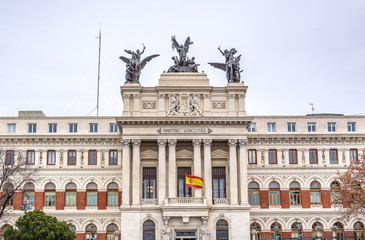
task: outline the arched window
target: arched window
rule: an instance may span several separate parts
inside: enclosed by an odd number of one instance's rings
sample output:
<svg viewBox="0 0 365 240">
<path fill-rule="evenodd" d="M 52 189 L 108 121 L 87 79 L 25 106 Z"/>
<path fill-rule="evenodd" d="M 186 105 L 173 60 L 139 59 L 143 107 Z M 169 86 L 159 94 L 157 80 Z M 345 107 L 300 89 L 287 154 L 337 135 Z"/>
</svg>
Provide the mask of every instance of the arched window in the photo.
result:
<svg viewBox="0 0 365 240">
<path fill-rule="evenodd" d="M 260 240 L 261 238 L 261 226 L 257 223 L 255 222 L 250 225 L 250 239 L 253 240 Z"/>
<path fill-rule="evenodd" d="M 34 206 L 35 189 L 35 188 L 33 183 L 26 183 L 23 188 L 24 192 L 23 199 L 23 201 L 26 201 L 30 206 Z"/>
<path fill-rule="evenodd" d="M 68 224 L 68 226 L 71 232 L 76 236 L 76 229 L 75 225 L 71 224 Z M 75 237 L 74 239 L 76 239 Z"/>
<path fill-rule="evenodd" d="M 364 224 L 360 222 L 356 222 L 353 227 L 354 229 L 354 240 L 363 240 L 365 239 L 364 228 Z"/>
<path fill-rule="evenodd" d="M 254 182 L 250 182 L 248 186 L 249 194 L 249 204 L 252 205 L 258 205 L 260 204 L 259 197 L 259 187 L 258 183 Z"/>
<path fill-rule="evenodd" d="M 107 201 L 108 206 L 118 206 L 118 191 L 119 187 L 119 185 L 113 182 L 108 185 L 107 189 L 108 203 Z"/>
<path fill-rule="evenodd" d="M 7 228 L 8 227 L 11 225 L 6 224 L 4 225 L 0 228 L 0 236 L 2 240 L 4 240 L 3 235 L 4 233 Z"/>
<path fill-rule="evenodd" d="M 143 223 L 143 240 L 155 240 L 155 224 L 152 220 L 148 220 Z"/>
<path fill-rule="evenodd" d="M 9 199 L 8 200 L 8 203 L 7 201 L 6 206 L 11 207 L 9 206 L 13 206 L 13 201 L 14 203 L 13 197 L 14 191 L 14 187 L 12 183 L 7 182 L 7 183 L 4 184 L 3 189 L 3 197 L 1 197 L 5 200 Z"/>
<path fill-rule="evenodd" d="M 344 238 L 344 227 L 342 223 L 338 222 L 337 222 L 333 225 L 333 229 L 336 231 L 334 231 L 336 235 L 336 240 L 343 240 Z"/>
<path fill-rule="evenodd" d="M 95 225 L 93 224 L 89 224 L 89 226 L 88 224 L 86 228 L 85 239 L 87 240 L 91 240 L 93 233 L 94 235 L 97 240 L 97 229 Z"/>
<path fill-rule="evenodd" d="M 118 240 L 118 229 L 117 225 L 113 224 L 111 224 L 107 226 L 107 240 Z"/>
<path fill-rule="evenodd" d="M 228 228 L 228 224 L 227 221 L 220 219 L 216 224 L 216 240 L 228 240 L 229 238 Z"/>
<path fill-rule="evenodd" d="M 332 204 L 336 203 L 340 203 L 341 191 L 341 186 L 339 182 L 337 181 L 333 181 L 330 186 L 331 188 L 331 202 Z"/>
<path fill-rule="evenodd" d="M 66 186 L 66 194 L 65 205 L 68 206 L 76 206 L 77 194 L 76 189 L 77 191 L 77 187 L 75 183 L 68 183 Z"/>
<path fill-rule="evenodd" d="M 271 182 L 269 185 L 269 204 L 272 205 L 280 205 L 280 185 L 276 182 Z"/>
<path fill-rule="evenodd" d="M 295 238 L 296 239 L 298 237 L 299 231 L 300 230 L 302 226 L 301 223 L 297 222 L 296 222 L 292 224 L 291 229 L 291 238 Z"/>
<path fill-rule="evenodd" d="M 275 239 L 275 236 L 278 235 L 281 237 L 282 233 L 282 228 L 280 224 L 276 222 L 275 222 L 271 225 L 270 229 L 271 233 L 270 232 L 271 239 Z"/>
<path fill-rule="evenodd" d="M 87 200 L 87 206 L 97 206 L 98 198 L 98 194 L 97 190 L 98 188 L 96 184 L 92 182 L 93 183 L 89 183 L 86 188 Z"/>
<path fill-rule="evenodd" d="M 320 239 L 323 235 L 323 225 L 321 223 L 317 222 L 315 222 L 312 226 L 312 237 L 316 239 Z"/>
<path fill-rule="evenodd" d="M 293 205 L 301 205 L 301 195 L 300 184 L 298 182 L 294 181 L 290 183 L 290 204 Z"/>
<path fill-rule="evenodd" d="M 45 195 L 44 202 L 44 206 L 55 206 L 56 200 L 56 188 L 54 184 L 53 183 L 49 183 L 45 186 L 45 190 L 44 197 Z"/>
<path fill-rule="evenodd" d="M 313 181 L 310 185 L 310 196 L 311 204 L 314 205 L 320 205 L 321 203 L 321 186 L 319 182 L 315 181 Z"/>
</svg>

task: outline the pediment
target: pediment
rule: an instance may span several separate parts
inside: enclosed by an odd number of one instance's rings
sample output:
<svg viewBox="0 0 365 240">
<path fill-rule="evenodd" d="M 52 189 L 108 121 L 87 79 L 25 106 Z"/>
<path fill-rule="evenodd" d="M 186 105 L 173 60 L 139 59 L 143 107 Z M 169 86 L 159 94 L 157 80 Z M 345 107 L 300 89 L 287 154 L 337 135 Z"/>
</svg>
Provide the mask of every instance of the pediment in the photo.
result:
<svg viewBox="0 0 365 240">
<path fill-rule="evenodd" d="M 185 149 L 183 149 L 176 152 L 176 158 L 193 158 L 193 152 Z"/>
<path fill-rule="evenodd" d="M 146 158 L 150 159 L 152 158 L 154 159 L 158 158 L 158 152 L 151 149 L 147 149 L 143 151 L 140 154 L 141 159 L 148 159 Z"/>
<path fill-rule="evenodd" d="M 220 149 L 215 149 L 217 150 L 213 150 L 211 153 L 211 158 L 226 158 L 224 159 L 228 158 L 228 152 Z"/>
</svg>

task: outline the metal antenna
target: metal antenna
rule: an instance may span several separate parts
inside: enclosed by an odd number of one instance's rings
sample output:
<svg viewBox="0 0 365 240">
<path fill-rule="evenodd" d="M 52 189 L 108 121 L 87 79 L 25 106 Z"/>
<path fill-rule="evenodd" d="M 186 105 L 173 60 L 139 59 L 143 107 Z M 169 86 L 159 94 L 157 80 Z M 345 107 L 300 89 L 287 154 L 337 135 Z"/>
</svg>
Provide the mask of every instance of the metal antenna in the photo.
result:
<svg viewBox="0 0 365 240">
<path fill-rule="evenodd" d="M 96 105 L 97 113 L 97 117 L 99 114 L 99 92 L 100 76 L 100 66 L 101 50 L 101 25 L 100 27 L 100 31 L 98 36 L 99 40 L 99 48 L 98 65 L 98 76 L 97 93 L 97 107 Z"/>
<path fill-rule="evenodd" d="M 314 104 L 313 103 L 309 103 L 310 106 L 311 104 L 311 109 L 313 115 L 314 113 L 314 109 L 315 111 Z"/>
</svg>

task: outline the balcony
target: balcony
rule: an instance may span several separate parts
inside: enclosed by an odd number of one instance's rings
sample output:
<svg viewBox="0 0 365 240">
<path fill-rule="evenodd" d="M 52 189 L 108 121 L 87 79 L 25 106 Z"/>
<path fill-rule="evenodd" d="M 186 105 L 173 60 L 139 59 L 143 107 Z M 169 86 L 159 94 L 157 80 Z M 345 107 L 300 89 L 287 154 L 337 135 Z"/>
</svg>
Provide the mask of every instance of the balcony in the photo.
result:
<svg viewBox="0 0 365 240">
<path fill-rule="evenodd" d="M 155 198 L 150 198 L 152 199 L 145 198 L 147 199 L 142 199 L 141 202 L 141 206 L 156 206 L 157 204 L 157 199 Z"/>
<path fill-rule="evenodd" d="M 213 205 L 220 206 L 228 206 L 229 204 L 229 199 L 225 198 L 214 198 L 213 201 Z"/>
<path fill-rule="evenodd" d="M 206 206 L 206 199 L 204 198 L 185 197 L 180 197 L 182 198 L 165 198 L 165 206 Z"/>
</svg>

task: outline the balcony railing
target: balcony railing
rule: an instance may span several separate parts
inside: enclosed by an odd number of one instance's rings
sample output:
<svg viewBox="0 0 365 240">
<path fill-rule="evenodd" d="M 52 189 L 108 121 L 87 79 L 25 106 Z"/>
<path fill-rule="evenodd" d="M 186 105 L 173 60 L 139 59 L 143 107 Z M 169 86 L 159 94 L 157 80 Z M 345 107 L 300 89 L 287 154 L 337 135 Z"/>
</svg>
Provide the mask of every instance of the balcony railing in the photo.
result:
<svg viewBox="0 0 365 240">
<path fill-rule="evenodd" d="M 204 198 L 186 197 L 182 197 L 180 198 L 166 198 L 165 201 L 165 205 L 178 205 L 195 206 L 199 206 L 206 205 L 206 199 Z"/>
<path fill-rule="evenodd" d="M 142 199 L 141 201 L 141 205 L 144 206 L 152 206 L 157 205 L 157 199 L 155 198 L 151 199 Z"/>
<path fill-rule="evenodd" d="M 229 199 L 225 198 L 214 198 L 213 200 L 213 204 L 216 205 L 229 205 Z"/>
</svg>

